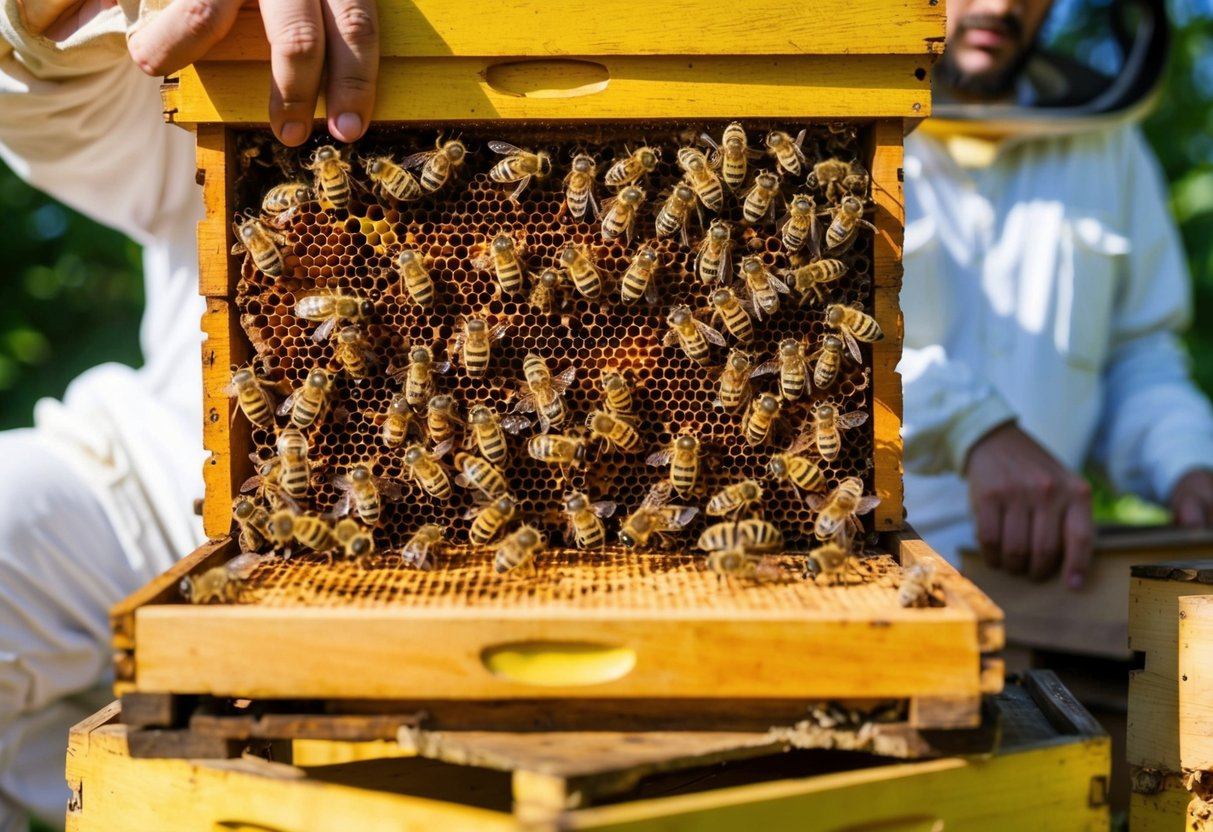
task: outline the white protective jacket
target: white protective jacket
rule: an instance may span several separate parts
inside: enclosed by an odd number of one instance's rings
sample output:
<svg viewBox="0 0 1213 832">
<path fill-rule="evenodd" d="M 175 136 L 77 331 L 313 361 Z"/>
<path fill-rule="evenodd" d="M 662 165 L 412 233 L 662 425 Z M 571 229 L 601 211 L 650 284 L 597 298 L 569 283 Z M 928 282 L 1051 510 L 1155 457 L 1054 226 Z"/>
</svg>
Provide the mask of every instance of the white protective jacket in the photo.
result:
<svg viewBox="0 0 1213 832">
<path fill-rule="evenodd" d="M 1175 228 L 1167 210 L 1159 168 L 1135 126 L 1004 144 L 988 168 L 961 168 L 938 138 L 917 134 L 907 137 L 905 163 L 906 226 L 902 302 L 905 321 L 905 351 L 902 359 L 907 520 L 943 555 L 955 559 L 958 547 L 974 545 L 967 486 L 959 475 L 969 449 L 990 429 L 1011 419 L 1075 471 L 1092 462 L 1116 488 L 1162 502 L 1185 471 L 1213 465 L 1213 410 L 1188 377 L 1188 358 L 1178 336 L 1190 319 L 1189 277 Z"/>
</svg>

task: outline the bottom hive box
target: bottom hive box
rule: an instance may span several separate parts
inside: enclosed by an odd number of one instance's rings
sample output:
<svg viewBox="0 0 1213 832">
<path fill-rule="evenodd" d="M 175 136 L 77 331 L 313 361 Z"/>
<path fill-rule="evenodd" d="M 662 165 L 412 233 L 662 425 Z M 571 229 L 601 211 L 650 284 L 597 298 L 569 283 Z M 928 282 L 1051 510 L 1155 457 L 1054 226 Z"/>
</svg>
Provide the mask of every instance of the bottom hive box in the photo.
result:
<svg viewBox="0 0 1213 832">
<path fill-rule="evenodd" d="M 803 578 L 795 555 L 772 559 L 784 577 L 764 582 L 717 577 L 697 555 L 638 555 L 619 549 L 548 552 L 534 576 L 496 575 L 484 558 L 468 558 L 429 572 L 397 568 L 365 569 L 348 561 L 329 564 L 314 556 L 265 564 L 242 587 L 235 604 L 195 605 L 184 602 L 178 584 L 237 555 L 231 540 L 205 546 L 113 610 L 118 694 L 427 702 L 573 701 L 594 728 L 593 702 L 606 702 L 608 712 L 628 711 L 631 703 L 668 703 L 667 715 L 681 702 L 895 700 L 907 703 L 908 721 L 916 728 L 973 727 L 979 720 L 981 694 L 1001 689 L 1001 664 L 988 655 L 1002 647 L 1001 611 L 915 536 L 904 534 L 887 538 L 883 554 L 865 558 L 838 583 Z M 906 568 L 918 562 L 932 567 L 937 605 L 905 609 L 897 601 Z"/>
<path fill-rule="evenodd" d="M 245 830 L 303 832 L 340 829 L 379 830 L 696 830 L 703 832 L 759 826 L 768 830 L 941 830 L 1106 832 L 1109 821 L 1105 795 L 1110 758 L 1107 737 L 1050 672 L 1031 672 L 986 701 L 985 719 L 1002 737 L 997 752 L 910 762 L 840 751 L 774 749 L 728 733 L 670 732 L 659 734 L 441 732 L 402 732 L 399 745 L 301 742 L 274 748 L 276 763 L 252 754 L 226 761 L 132 759 L 117 702 L 75 727 L 71 733 L 66 772 L 73 796 L 66 815 L 68 832 L 122 829 L 126 832 Z"/>
</svg>

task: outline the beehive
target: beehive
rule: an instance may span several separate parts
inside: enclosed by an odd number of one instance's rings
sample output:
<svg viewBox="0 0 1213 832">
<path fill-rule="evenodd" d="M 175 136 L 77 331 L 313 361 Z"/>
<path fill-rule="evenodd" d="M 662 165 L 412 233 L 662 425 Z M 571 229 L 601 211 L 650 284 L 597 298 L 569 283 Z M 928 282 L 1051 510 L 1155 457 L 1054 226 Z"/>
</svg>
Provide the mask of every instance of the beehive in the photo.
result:
<svg viewBox="0 0 1213 832">
<path fill-rule="evenodd" d="M 376 568 L 309 555 L 263 562 L 241 590 L 239 605 L 184 609 L 170 586 L 237 553 L 230 543 L 206 549 L 115 612 L 120 689 L 281 696 L 596 697 L 873 696 L 963 701 L 964 716 L 921 716 L 917 724 L 970 724 L 980 692 L 1001 684 L 980 657 L 1002 644 L 998 611 L 917 541 L 901 537 L 899 318 L 902 120 L 929 113 L 929 63 L 942 38 L 942 9 L 930 3 L 872 0 L 844 7 L 771 1 L 747 6 L 745 18 L 708 26 L 680 6 L 507 3 L 486 20 L 437 3 L 396 4 L 381 9 L 385 50 L 375 128 L 345 155 L 352 163 L 353 199 L 343 209 L 312 201 L 284 221 L 284 274 L 269 277 L 247 256 L 230 256 L 233 217 L 256 209 L 267 188 L 299 175 L 324 136 L 293 152 L 274 148 L 248 92 L 267 82 L 267 54 L 254 17 L 246 15 L 226 43 L 166 87 L 167 117 L 196 130 L 209 218 L 200 226 L 201 287 L 208 300 L 204 357 L 207 464 L 206 529 L 217 538 L 232 531 L 232 503 L 244 481 L 274 453 L 272 431 L 252 430 L 226 391 L 234 368 L 252 366 L 284 392 L 297 389 L 313 366 L 333 366 L 333 345 L 296 314 L 299 298 L 325 293 L 354 293 L 375 303 L 365 328 L 377 365 L 366 380 L 339 372 L 330 412 L 310 434 L 316 478 L 306 509 L 320 515 L 339 500 L 334 478 L 364 461 L 383 479 L 404 483 L 405 501 L 389 504 L 375 533 L 378 550 L 391 554 L 427 521 L 443 526 L 450 544 L 426 574 L 386 559 Z M 713 214 L 692 218 L 689 242 L 659 239 L 658 302 L 621 303 L 619 280 L 638 245 L 653 240 L 656 208 L 681 176 L 674 156 L 737 121 L 757 152 L 750 169 L 774 169 L 761 141 L 772 130 L 805 135 L 806 169 L 785 179 L 771 217 L 743 223 L 740 196 L 729 193 L 719 216 L 734 222 L 734 263 L 751 254 L 777 275 L 803 261 L 787 254 L 776 221 L 793 195 L 809 189 L 824 208 L 824 192 L 802 184 L 814 161 L 835 156 L 870 172 L 870 187 L 857 188 L 873 226 L 840 254 L 849 271 L 821 300 L 780 294 L 780 309 L 759 322 L 752 352 L 760 364 L 784 337 L 803 338 L 810 353 L 822 342 L 826 302 L 855 305 L 877 320 L 886 337 L 862 348 L 862 363 L 845 359 L 837 383 L 786 406 L 770 439 L 751 446 L 743 437 L 744 416 L 713 407 L 723 348 L 703 367 L 664 340 L 668 309 L 684 303 L 708 321 L 708 291 L 693 275 L 696 245 Z M 566 476 L 526 456 L 518 438 L 506 474 L 526 518 L 552 540 L 533 574 L 495 574 L 490 549 L 465 544 L 473 494 L 457 487 L 450 501 L 436 499 L 410 480 L 399 455 L 378 443 L 378 422 L 399 383 L 386 377 L 408 345 L 426 344 L 446 361 L 460 321 L 471 314 L 510 326 L 482 380 L 457 367 L 435 379 L 461 410 L 482 402 L 504 415 L 516 409 L 525 354 L 541 354 L 553 373 L 577 370 L 565 397 L 575 424 L 601 402 L 597 376 L 606 368 L 622 371 L 634 387 L 641 447 L 628 454 L 592 443 L 589 462 Z M 564 547 L 560 497 L 573 488 L 618 505 L 607 539 L 665 473 L 645 460 L 684 429 L 698 433 L 706 453 L 699 491 L 674 500 L 702 508 L 716 488 L 749 476 L 765 481 L 764 517 L 782 530 L 789 553 L 770 558 L 774 581 L 721 580 L 706 571 L 695 543 L 705 518 L 649 548 L 578 551 Z M 843 435 L 843 453 L 823 465 L 828 488 L 853 475 L 880 500 L 859 539 L 871 557 L 838 587 L 803 577 L 800 566 L 815 515 L 798 494 L 766 478 L 767 460 L 794 440 L 818 402 L 868 417 Z M 589 152 L 598 162 L 597 200 L 611 198 L 602 172 L 642 144 L 661 150 L 661 164 L 640 182 L 648 196 L 632 241 L 604 239 L 599 222 L 569 217 L 560 182 L 574 153 Z M 569 243 L 588 248 L 606 282 L 601 299 L 582 298 L 570 285 L 550 312 L 537 308 L 526 292 L 507 296 L 477 260 L 500 231 L 525 244 L 525 271 L 538 274 Z M 384 153 L 400 160 L 456 134 L 469 157 L 435 193 L 403 203 L 370 191 L 361 160 Z M 586 679 L 521 683 L 490 661 L 498 647 L 534 643 L 599 663 Z M 285 640 L 345 653 L 350 662 L 406 662 L 409 677 L 303 674 L 289 649 L 253 659 L 249 651 Z M 509 201 L 512 186 L 491 181 L 493 140 L 552 155 L 554 172 Z M 405 244 L 422 253 L 438 288 L 434 310 L 420 310 L 403 296 L 391 257 Z M 918 560 L 935 564 L 946 607 L 903 611 L 895 599 L 903 568 Z M 425 644 L 397 644 L 380 656 L 354 655 L 405 625 L 459 658 L 444 669 L 424 658 Z M 759 663 L 744 674 L 705 657 L 722 649 Z M 839 659 L 829 674 L 794 660 L 810 651 Z M 225 658 L 251 625 L 262 636 Z M 774 389 L 774 375 L 755 378 L 755 390 Z M 174 650 L 192 655 L 188 668 L 172 659 Z"/>
</svg>

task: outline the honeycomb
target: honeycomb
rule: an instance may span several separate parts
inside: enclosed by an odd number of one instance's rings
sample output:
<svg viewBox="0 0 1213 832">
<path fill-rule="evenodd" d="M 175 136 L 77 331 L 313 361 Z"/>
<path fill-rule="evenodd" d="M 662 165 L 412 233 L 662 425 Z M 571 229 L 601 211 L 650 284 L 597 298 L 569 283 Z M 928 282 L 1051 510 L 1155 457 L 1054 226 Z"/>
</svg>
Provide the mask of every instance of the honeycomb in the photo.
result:
<svg viewBox="0 0 1213 832">
<path fill-rule="evenodd" d="M 327 415 L 308 430 L 313 479 L 307 510 L 321 514 L 333 511 L 341 495 L 335 479 L 357 464 L 368 464 L 374 476 L 400 484 L 403 499 L 387 501 L 374 534 L 379 552 L 398 550 L 422 524 L 438 523 L 451 543 L 467 543 L 474 490 L 455 485 L 451 500 L 436 500 L 415 483 L 402 462 L 402 448 L 388 449 L 378 440 L 382 416 L 401 387 L 388 371 L 405 365 L 408 345 L 429 345 L 440 363 L 451 359 L 451 342 L 471 314 L 509 327 L 503 339 L 494 343 L 488 374 L 472 379 L 458 363 L 435 377 L 437 392 L 453 395 L 462 417 L 477 403 L 507 416 L 523 391 L 523 359 L 530 351 L 543 356 L 554 376 L 574 366 L 576 377 L 563 396 L 572 416 L 557 431 L 568 432 L 604 403 L 599 380 L 602 370 L 621 371 L 632 387 L 642 448 L 629 454 L 591 440 L 585 465 L 564 471 L 528 456 L 525 443 L 538 427 L 508 437 L 511 458 L 503 467 L 523 520 L 543 530 L 555 548 L 566 538 L 562 496 L 575 490 L 617 506 L 606 522 L 608 542 L 617 542 L 620 523 L 670 471 L 645 461 L 683 431 L 693 431 L 702 442 L 703 458 L 695 497 L 670 501 L 700 507 L 700 514 L 679 534 L 654 539 L 650 548 L 693 552 L 700 532 L 712 521 L 701 509 L 724 486 L 750 477 L 764 484 L 763 517 L 780 528 L 788 551 L 810 548 L 815 512 L 792 487 L 769 479 L 767 461 L 797 438 L 817 401 L 831 401 L 841 412 L 871 412 L 870 348 L 862 343 L 863 365 L 845 358 L 836 384 L 786 404 L 769 440 L 753 448 L 743 438 L 744 411 L 733 415 L 713 406 L 726 348 L 711 347 L 711 366 L 702 366 L 663 341 L 669 308 L 684 303 L 709 323 L 711 291 L 694 274 L 695 252 L 709 222 L 718 216 L 734 224 L 733 279 L 741 256 L 755 255 L 776 274 L 806 262 L 785 252 L 774 219 L 750 226 L 743 222 L 741 197 L 727 190 L 721 212 L 690 213 L 688 247 L 675 236 L 655 239 L 655 217 L 664 198 L 682 178 L 676 151 L 707 133 L 718 140 L 726 123 L 667 124 L 630 122 L 611 125 L 463 125 L 459 136 L 469 153 L 442 189 L 404 203 L 372 192 L 363 162 L 385 154 L 397 160 L 435 147 L 436 130 L 384 128 L 341 152 L 351 165 L 351 198 L 343 209 L 322 201 L 308 202 L 282 221 L 284 268 L 278 277 L 267 276 L 245 255 L 235 299 L 259 375 L 283 393 L 300 388 L 312 367 L 336 368 L 333 339 L 313 339 L 318 323 L 296 316 L 298 299 L 315 294 L 354 294 L 373 300 L 375 314 L 361 324 L 376 360 L 369 379 L 338 371 Z M 614 193 L 602 181 L 611 163 L 646 145 L 661 150 L 659 166 L 639 182 L 649 198 L 638 213 L 633 239 L 603 240 L 600 220 L 574 218 L 563 209 L 563 178 L 575 154 L 590 153 L 598 163 L 594 195 L 600 206 Z M 808 124 L 744 123 L 752 150 L 772 128 L 795 135 L 805 127 L 806 170 L 783 177 L 775 218 L 795 193 L 812 192 L 823 205 L 823 191 L 810 192 L 803 180 L 814 162 L 829 157 L 870 165 L 872 137 L 866 125 Z M 234 183 L 238 211 L 257 214 L 266 191 L 286 180 L 313 181 L 306 164 L 322 138 L 295 152 L 272 146 L 265 132 L 237 133 L 241 170 Z M 825 304 L 810 298 L 800 305 L 794 294 L 781 295 L 778 312 L 755 321 L 754 365 L 772 357 L 781 338 L 805 338 L 811 354 L 829 330 L 824 321 Z M 606 284 L 601 297 L 591 301 L 566 284 L 549 312 L 528 301 L 529 286 L 568 243 L 588 249 Z M 861 228 L 855 244 L 837 257 L 849 267 L 842 280 L 825 286 L 826 302 L 854 305 L 872 314 L 872 232 Z M 551 155 L 552 173 L 531 181 L 515 203 L 508 198 L 515 185 L 492 181 L 488 171 L 503 159 L 487 146 L 492 139 Z M 843 433 L 841 454 L 821 464 L 829 489 L 848 476 L 860 476 L 871 493 L 872 419 Z M 500 232 L 522 242 L 528 292 L 506 297 L 481 259 Z M 620 279 L 637 247 L 648 243 L 660 254 L 657 304 L 620 302 Z M 402 245 L 420 251 L 436 286 L 436 303 L 427 310 L 410 301 L 391 262 Z M 266 463 L 276 457 L 274 431 L 252 426 L 241 415 L 234 430 L 251 429 L 257 459 Z M 777 373 L 754 377 L 754 393 L 779 390 Z M 744 193 L 756 170 L 775 168 L 773 156 L 752 159 Z M 737 341 L 716 321 L 730 348 Z M 461 443 L 441 461 L 449 467 Z M 823 236 L 829 218 L 817 220 Z"/>
</svg>

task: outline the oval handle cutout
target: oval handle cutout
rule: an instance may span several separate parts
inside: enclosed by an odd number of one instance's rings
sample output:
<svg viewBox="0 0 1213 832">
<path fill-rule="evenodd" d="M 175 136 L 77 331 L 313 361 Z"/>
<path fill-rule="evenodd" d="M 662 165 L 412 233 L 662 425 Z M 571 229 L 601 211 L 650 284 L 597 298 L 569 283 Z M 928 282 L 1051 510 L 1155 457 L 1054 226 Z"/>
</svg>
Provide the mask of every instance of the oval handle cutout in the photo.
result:
<svg viewBox="0 0 1213 832">
<path fill-rule="evenodd" d="M 617 680 L 631 672 L 636 662 L 636 655 L 633 649 L 583 642 L 557 642 L 536 641 L 512 643 L 486 648 L 480 653 L 483 666 L 496 676 L 520 683 L 541 686 L 588 686 Z"/>
<path fill-rule="evenodd" d="M 492 90 L 505 95 L 541 99 L 570 98 L 594 94 L 605 90 L 609 81 L 609 72 L 604 65 L 593 62 L 568 59 L 520 61 L 490 65 L 484 73 L 485 81 Z"/>
</svg>

